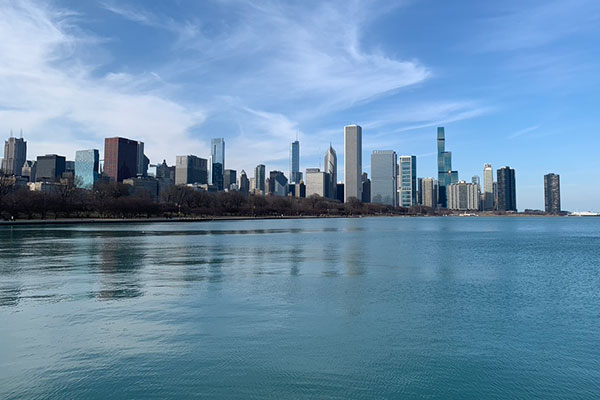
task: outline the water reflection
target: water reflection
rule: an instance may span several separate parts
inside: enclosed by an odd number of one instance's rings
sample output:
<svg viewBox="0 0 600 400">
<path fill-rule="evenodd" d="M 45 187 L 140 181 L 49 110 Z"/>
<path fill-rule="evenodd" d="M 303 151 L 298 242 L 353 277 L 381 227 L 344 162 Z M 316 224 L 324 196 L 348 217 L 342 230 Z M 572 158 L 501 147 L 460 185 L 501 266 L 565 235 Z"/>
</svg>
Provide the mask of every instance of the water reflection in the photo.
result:
<svg viewBox="0 0 600 400">
<path fill-rule="evenodd" d="M 124 239 L 123 237 L 117 237 L 105 241 L 100 252 L 102 258 L 102 262 L 100 266 L 100 281 L 101 289 L 92 295 L 102 300 L 108 300 L 132 298 L 139 297 L 143 295 L 141 280 L 139 278 L 139 272 L 142 268 L 144 264 L 145 255 L 141 246 L 133 241 Z"/>
</svg>

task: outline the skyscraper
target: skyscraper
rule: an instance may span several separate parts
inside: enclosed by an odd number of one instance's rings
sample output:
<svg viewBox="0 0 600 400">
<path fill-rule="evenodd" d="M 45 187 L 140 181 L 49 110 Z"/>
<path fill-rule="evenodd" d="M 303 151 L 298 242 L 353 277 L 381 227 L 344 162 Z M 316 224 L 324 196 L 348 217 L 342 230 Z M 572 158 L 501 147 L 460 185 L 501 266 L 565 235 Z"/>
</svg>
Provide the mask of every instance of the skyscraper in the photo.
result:
<svg viewBox="0 0 600 400">
<path fill-rule="evenodd" d="M 329 174 L 328 175 L 328 197 L 334 199 L 336 198 L 337 192 L 336 188 L 337 182 L 337 157 L 336 152 L 330 143 L 330 146 L 326 153 L 324 163 L 325 173 Z"/>
<path fill-rule="evenodd" d="M 301 179 L 300 168 L 300 145 L 298 140 L 294 140 L 290 145 L 290 168 L 289 173 L 290 179 L 290 183 L 300 183 Z"/>
<path fill-rule="evenodd" d="M 228 190 L 232 190 L 232 186 L 233 184 L 235 189 L 235 186 L 237 181 L 236 174 L 236 170 L 230 169 L 226 169 L 224 172 L 224 189 Z"/>
<path fill-rule="evenodd" d="M 51 155 L 39 156 L 37 157 L 36 166 L 36 181 L 41 182 L 58 182 L 65 170 L 65 164 L 66 160 L 64 156 L 60 156 L 55 154 L 49 154 Z"/>
<path fill-rule="evenodd" d="M 483 177 L 484 181 L 483 190 L 483 211 L 489 211 L 494 210 L 495 206 L 494 184 L 493 177 L 493 169 L 491 164 L 484 164 Z"/>
<path fill-rule="evenodd" d="M 458 182 L 458 171 L 452 171 L 452 153 L 445 151 L 445 131 L 444 127 L 438 127 L 437 130 L 438 170 L 438 189 L 439 193 L 438 200 L 442 207 L 446 207 L 447 205 L 446 189 L 449 184 Z"/>
<path fill-rule="evenodd" d="M 399 156 L 399 163 L 398 185 L 399 205 L 402 207 L 410 207 L 417 204 L 417 173 L 416 156 Z"/>
<path fill-rule="evenodd" d="M 389 205 L 394 207 L 397 206 L 397 155 L 394 151 L 388 150 L 375 150 L 371 156 L 371 202 Z"/>
<path fill-rule="evenodd" d="M 247 176 L 247 173 L 242 168 L 239 179 L 239 192 L 243 193 L 244 194 L 248 194 L 250 189 L 250 182 Z"/>
<path fill-rule="evenodd" d="M 507 166 L 497 170 L 497 181 L 498 201 L 497 207 L 498 211 L 517 211 L 516 200 L 516 191 L 515 170 Z"/>
<path fill-rule="evenodd" d="M 371 181 L 368 177 L 368 174 L 365 172 L 363 172 L 361 178 L 362 182 L 362 186 L 361 201 L 364 203 L 370 203 L 371 201 Z"/>
<path fill-rule="evenodd" d="M 328 174 L 322 171 L 318 168 L 307 168 L 305 175 L 305 194 L 307 198 L 313 195 L 317 195 L 321 197 L 326 197 L 329 183 L 330 183 Z"/>
<path fill-rule="evenodd" d="M 362 170 L 362 128 L 357 125 L 352 125 L 344 127 L 344 175 L 345 179 L 344 190 L 344 201 L 347 202 L 353 197 L 359 200 L 361 199 L 362 184 L 361 180 Z"/>
<path fill-rule="evenodd" d="M 225 166 L 225 143 L 223 138 L 215 138 L 211 140 L 211 161 L 210 165 L 211 179 L 210 183 L 217 186 L 217 190 L 223 190 L 223 178 Z"/>
<path fill-rule="evenodd" d="M 13 175 L 20 176 L 26 160 L 27 146 L 27 142 L 22 138 L 17 138 L 11 137 L 5 142 L 4 155 L 2 162 L 1 169 L 5 175 Z"/>
<path fill-rule="evenodd" d="M 561 211 L 560 188 L 560 177 L 558 174 L 550 173 L 544 176 L 545 205 L 545 212 L 552 214 L 559 214 Z"/>
<path fill-rule="evenodd" d="M 422 206 L 428 207 L 435 208 L 438 202 L 437 197 L 438 191 L 436 182 L 434 178 L 422 178 Z"/>
<path fill-rule="evenodd" d="M 447 188 L 448 200 L 448 209 L 456 210 L 471 211 L 475 211 L 479 210 L 480 204 L 480 186 L 475 183 L 468 183 L 464 181 L 450 184 Z"/>
<path fill-rule="evenodd" d="M 99 151 L 96 149 L 92 149 L 88 150 L 84 150 L 76 151 L 75 164 L 75 183 L 79 188 L 92 189 L 98 180 L 99 178 Z"/>
<path fill-rule="evenodd" d="M 125 179 L 137 176 L 139 162 L 139 142 L 125 138 L 119 137 L 105 138 L 104 161 L 104 174 L 113 182 L 121 182 Z M 142 145 L 142 155 L 143 153 L 143 143 Z"/>
<path fill-rule="evenodd" d="M 265 194 L 266 192 L 265 188 L 266 178 L 266 169 L 265 165 L 261 164 L 260 164 L 255 167 L 254 177 L 255 181 L 255 191 L 261 194 Z"/>
<path fill-rule="evenodd" d="M 184 156 L 176 156 L 176 163 L 175 182 L 177 185 L 196 184 L 208 184 L 207 167 L 207 160 L 193 155 L 186 155 Z"/>
<path fill-rule="evenodd" d="M 288 180 L 285 176 L 283 172 L 275 170 L 276 171 L 270 171 L 269 176 L 269 194 L 279 196 L 287 196 L 288 190 Z"/>
</svg>

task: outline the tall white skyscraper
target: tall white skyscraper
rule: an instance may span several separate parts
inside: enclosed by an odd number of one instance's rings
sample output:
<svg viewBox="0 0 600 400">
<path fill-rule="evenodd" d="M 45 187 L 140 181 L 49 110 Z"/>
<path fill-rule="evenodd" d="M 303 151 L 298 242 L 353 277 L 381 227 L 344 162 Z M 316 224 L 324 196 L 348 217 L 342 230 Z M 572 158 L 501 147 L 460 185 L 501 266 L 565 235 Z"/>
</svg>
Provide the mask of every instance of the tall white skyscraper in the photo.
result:
<svg viewBox="0 0 600 400">
<path fill-rule="evenodd" d="M 417 173 L 416 156 L 399 156 L 399 162 L 398 185 L 399 205 L 402 207 L 410 207 L 417 204 Z"/>
<path fill-rule="evenodd" d="M 360 200 L 362 196 L 362 128 L 357 125 L 344 126 L 344 178 L 345 182 L 344 187 L 344 202 L 348 202 L 353 197 Z"/>
<path fill-rule="evenodd" d="M 493 169 L 491 164 L 484 164 L 483 177 L 484 181 L 483 190 L 483 210 L 489 211 L 494 210 L 495 206 L 494 184 L 493 177 Z"/>
<path fill-rule="evenodd" d="M 328 190 L 327 197 L 336 199 L 337 174 L 337 157 L 336 152 L 330 144 L 330 146 L 325 156 L 324 165 L 325 171 L 328 175 Z"/>
<path fill-rule="evenodd" d="M 397 206 L 397 155 L 394 151 L 388 150 L 375 150 L 371 156 L 371 202 L 389 205 L 394 207 Z"/>
</svg>

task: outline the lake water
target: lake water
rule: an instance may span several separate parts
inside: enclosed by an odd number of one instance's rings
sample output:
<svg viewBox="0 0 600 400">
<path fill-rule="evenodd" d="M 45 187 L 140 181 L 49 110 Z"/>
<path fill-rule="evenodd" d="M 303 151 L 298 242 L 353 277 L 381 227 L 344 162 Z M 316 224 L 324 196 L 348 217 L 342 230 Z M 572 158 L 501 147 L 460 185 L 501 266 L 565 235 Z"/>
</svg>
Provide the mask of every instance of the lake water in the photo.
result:
<svg viewBox="0 0 600 400">
<path fill-rule="evenodd" d="M 600 219 L 553 218 L 388 218 L 234 221 L 224 222 L 0 227 L 0 399 L 61 398 L 143 398 L 278 399 L 481 398 L 600 398 Z"/>
</svg>

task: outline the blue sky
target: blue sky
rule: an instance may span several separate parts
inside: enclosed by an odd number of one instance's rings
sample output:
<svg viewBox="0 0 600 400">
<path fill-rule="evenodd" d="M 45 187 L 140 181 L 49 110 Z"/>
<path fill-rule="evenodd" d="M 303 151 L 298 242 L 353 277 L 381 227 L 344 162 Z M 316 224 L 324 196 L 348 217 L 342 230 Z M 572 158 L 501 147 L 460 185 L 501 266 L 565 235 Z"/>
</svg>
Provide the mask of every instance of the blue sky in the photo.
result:
<svg viewBox="0 0 600 400">
<path fill-rule="evenodd" d="M 465 180 L 482 173 L 484 163 L 516 168 L 518 208 L 543 208 L 543 174 L 550 172 L 560 173 L 564 210 L 600 210 L 600 186 L 593 180 L 599 167 L 600 83 L 600 3 L 596 0 L 483 2 L 479 1 L 251 1 L 226 0 L 186 1 L 0 1 L 0 132 L 24 130 L 30 157 L 53 152 L 73 158 L 76 149 L 103 148 L 103 137 L 119 135 L 145 141 L 150 161 L 174 163 L 176 154 L 208 156 L 210 137 L 226 138 L 226 167 L 251 172 L 257 163 L 267 163 L 267 168 L 288 171 L 289 142 L 298 134 L 301 142 L 301 168 L 320 166 L 330 141 L 338 152 L 339 176 L 343 178 L 343 125 L 356 123 L 363 126 L 363 169 L 369 173 L 371 151 L 389 149 L 418 156 L 418 176 L 436 176 L 436 126 L 445 125 L 447 149 L 453 152 L 453 166 Z"/>
</svg>

